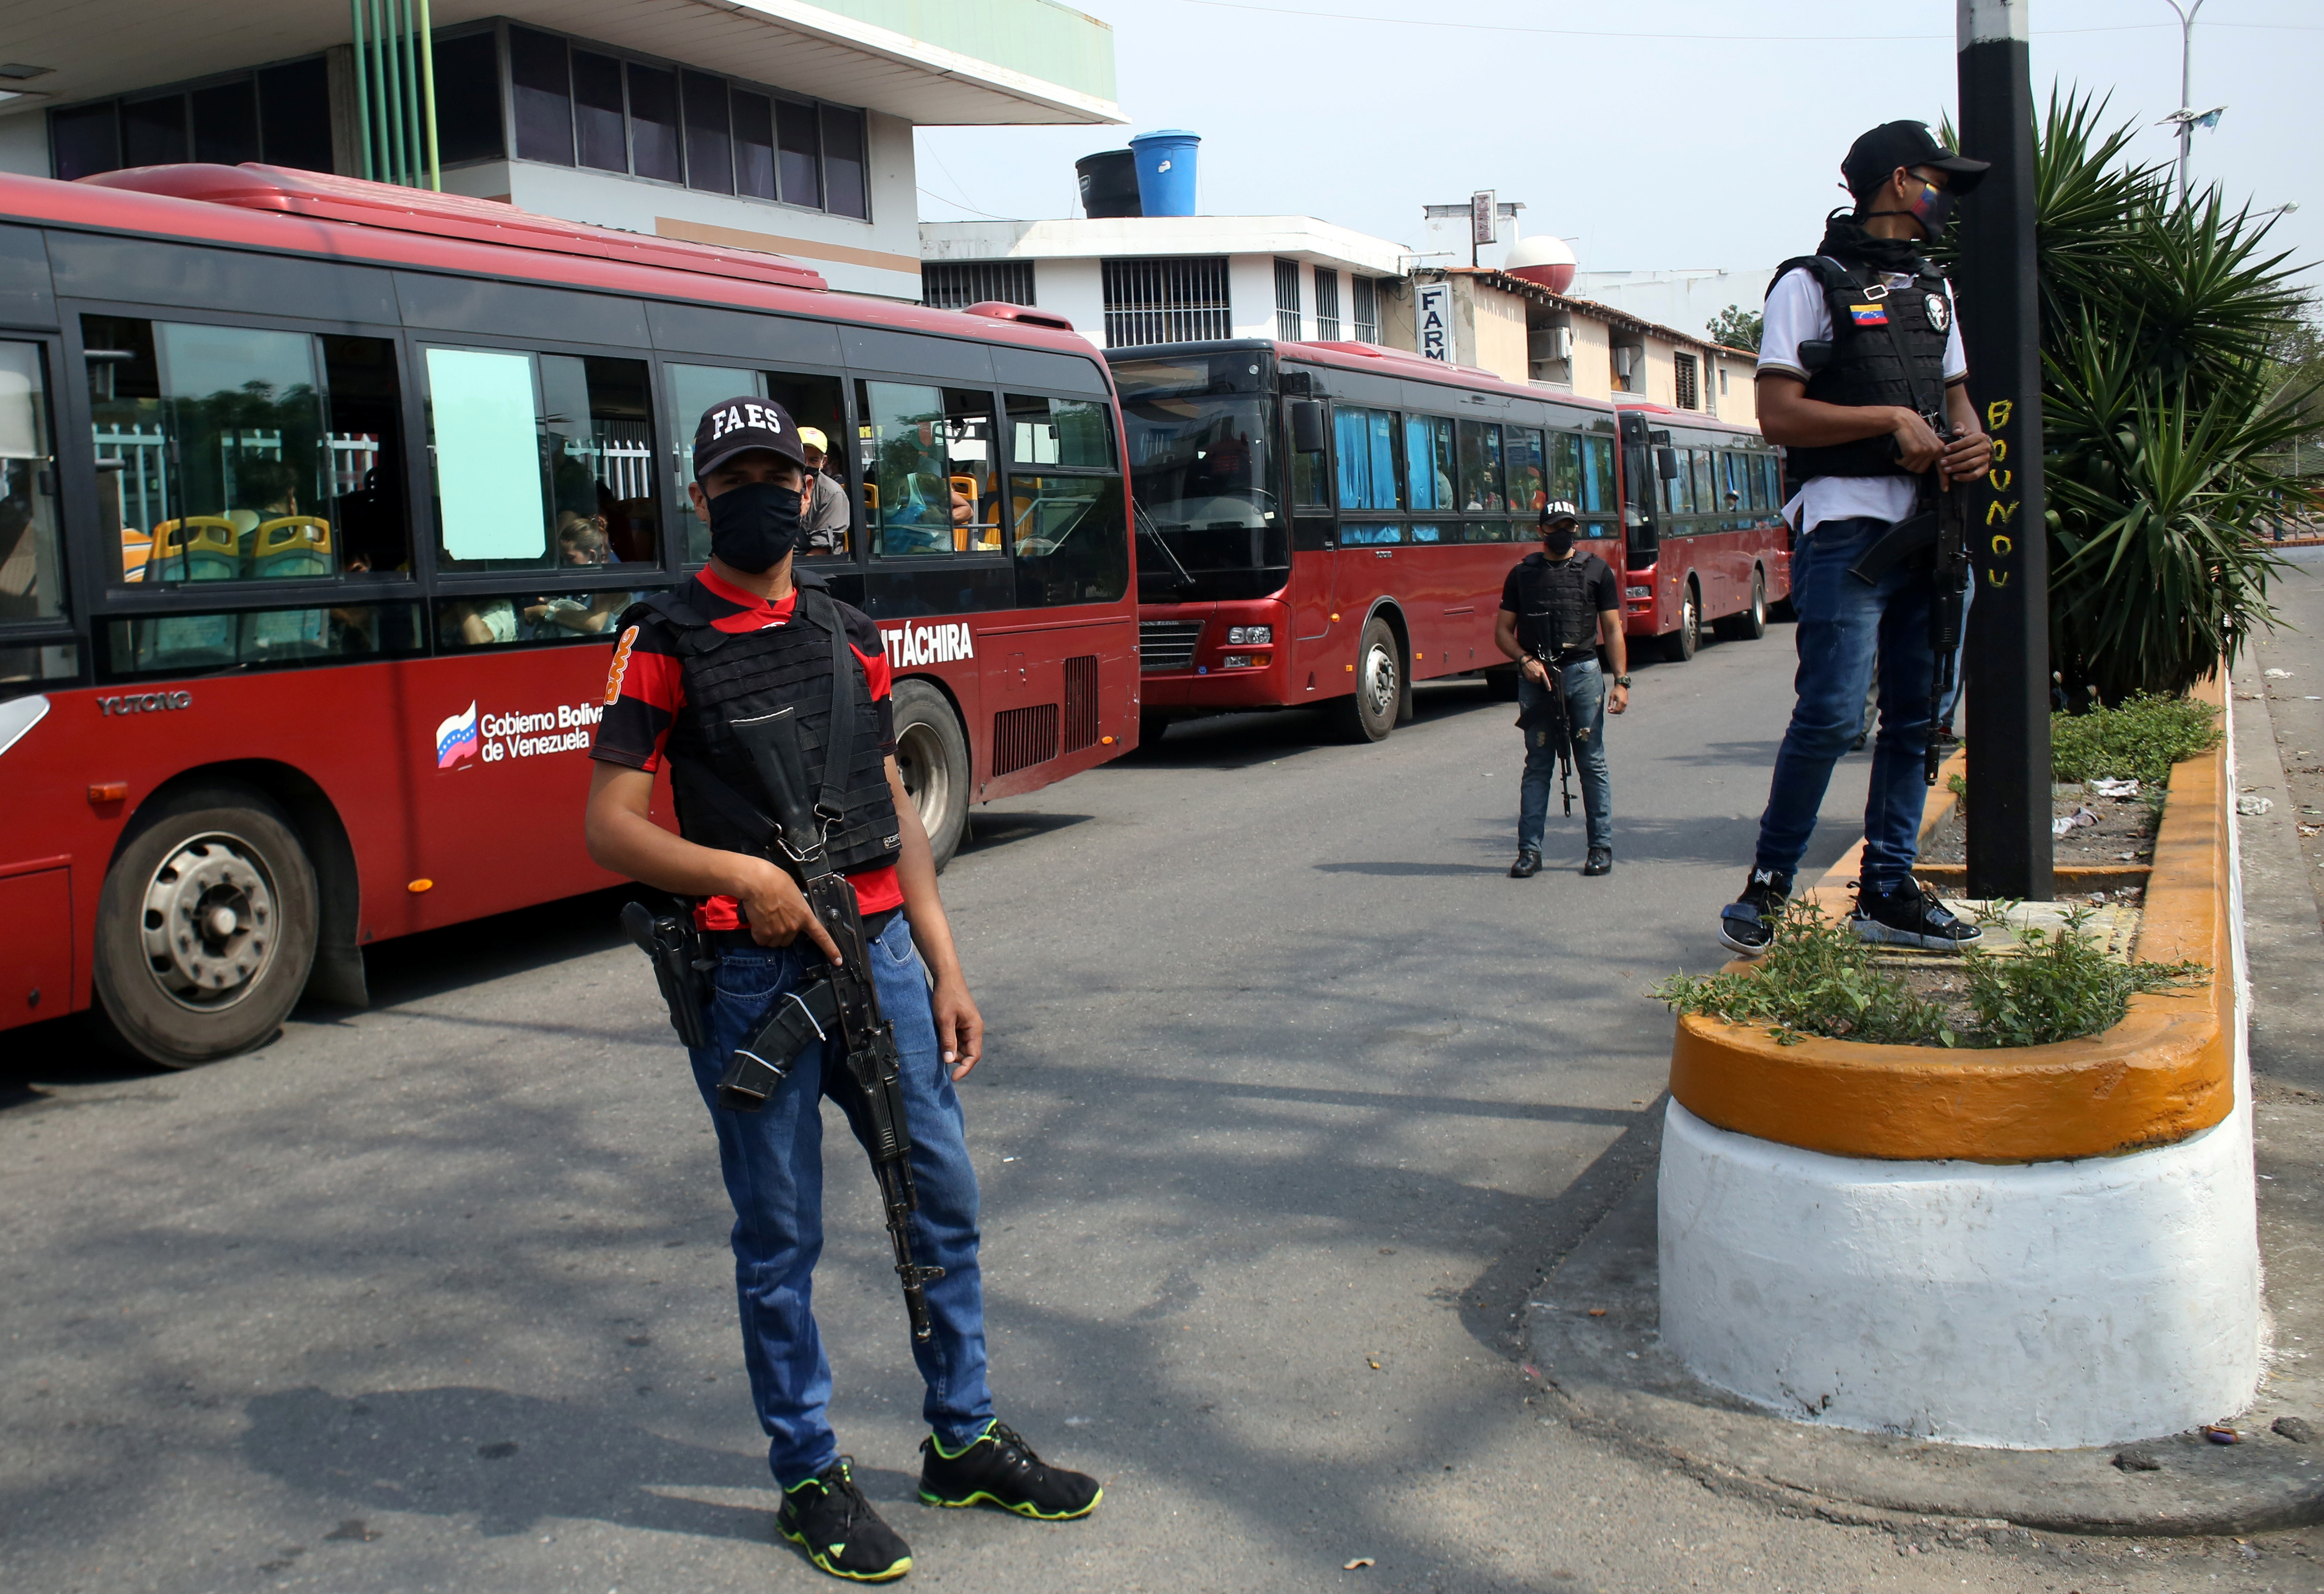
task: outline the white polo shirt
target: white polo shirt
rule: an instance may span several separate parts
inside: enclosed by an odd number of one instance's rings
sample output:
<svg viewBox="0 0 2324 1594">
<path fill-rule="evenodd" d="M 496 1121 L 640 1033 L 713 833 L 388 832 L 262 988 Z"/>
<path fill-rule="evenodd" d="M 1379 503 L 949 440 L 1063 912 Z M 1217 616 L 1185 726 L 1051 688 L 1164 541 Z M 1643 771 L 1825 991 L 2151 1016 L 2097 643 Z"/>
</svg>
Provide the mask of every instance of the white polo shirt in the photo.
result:
<svg viewBox="0 0 2324 1594">
<path fill-rule="evenodd" d="M 1809 378 L 1799 354 L 1801 343 L 1833 337 L 1833 325 L 1823 288 L 1810 269 L 1796 266 L 1777 281 L 1766 299 L 1757 371 Z M 1907 518 L 1914 510 L 1919 488 L 1912 478 L 1900 475 L 1853 477 L 1826 475 L 1810 478 L 1781 511 L 1803 537 L 1823 521 L 1866 516 L 1892 522 Z M 1941 376 L 1948 384 L 1965 375 L 1967 367 L 1956 312 L 1950 315 Z M 1893 294 L 1913 285 L 1910 273 L 1887 273 L 1884 279 Z M 1949 307 L 1953 298 L 1949 281 L 1945 289 Z"/>
</svg>

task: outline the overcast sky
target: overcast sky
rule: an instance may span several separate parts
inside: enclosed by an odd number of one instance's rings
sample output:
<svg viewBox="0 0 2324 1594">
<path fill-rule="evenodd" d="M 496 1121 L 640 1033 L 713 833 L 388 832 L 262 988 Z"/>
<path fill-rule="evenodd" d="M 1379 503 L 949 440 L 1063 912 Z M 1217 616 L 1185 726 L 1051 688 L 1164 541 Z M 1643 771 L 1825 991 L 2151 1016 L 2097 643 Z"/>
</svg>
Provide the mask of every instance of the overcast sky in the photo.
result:
<svg viewBox="0 0 2324 1594">
<path fill-rule="evenodd" d="M 1201 209 L 1211 214 L 1305 214 L 1413 244 L 1425 203 L 1462 203 L 1477 188 L 1524 203 L 1523 230 L 1569 238 L 1585 269 L 1763 268 L 1813 246 L 1838 193 L 1837 164 L 1855 134 L 1896 116 L 1935 122 L 1955 106 L 1954 0 L 1633 0 L 1619 5 L 1532 0 L 1462 6 L 1420 0 L 1078 0 L 1113 28 L 1120 97 L 1130 128 L 927 128 L 918 134 L 924 220 L 1078 216 L 1073 161 L 1142 131 L 1170 126 L 1201 133 Z M 2227 106 L 2218 129 L 2194 133 L 2192 173 L 2261 207 L 2299 202 L 2274 234 L 2302 262 L 2324 261 L 2324 203 L 2315 126 L 2324 88 L 2324 6 L 2314 0 L 2204 0 L 2193 37 L 2193 106 Z M 2150 126 L 2179 106 L 2181 33 L 2167 0 L 2032 0 L 2034 85 L 2038 111 L 2053 80 L 2112 93 L 2114 118 L 2139 123 L 2138 153 L 2161 161 L 2176 153 L 2169 131 Z"/>
</svg>

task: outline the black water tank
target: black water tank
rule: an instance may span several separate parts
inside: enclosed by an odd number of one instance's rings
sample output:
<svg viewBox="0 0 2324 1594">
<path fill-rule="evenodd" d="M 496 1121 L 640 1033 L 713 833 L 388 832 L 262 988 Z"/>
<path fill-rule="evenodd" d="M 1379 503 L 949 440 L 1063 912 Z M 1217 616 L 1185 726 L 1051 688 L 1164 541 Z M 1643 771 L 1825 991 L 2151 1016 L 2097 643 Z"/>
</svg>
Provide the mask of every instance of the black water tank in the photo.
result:
<svg viewBox="0 0 2324 1594">
<path fill-rule="evenodd" d="M 1131 150 L 1122 149 L 1094 153 L 1074 162 L 1085 216 L 1093 219 L 1139 217 L 1142 215 L 1135 161 Z"/>
</svg>

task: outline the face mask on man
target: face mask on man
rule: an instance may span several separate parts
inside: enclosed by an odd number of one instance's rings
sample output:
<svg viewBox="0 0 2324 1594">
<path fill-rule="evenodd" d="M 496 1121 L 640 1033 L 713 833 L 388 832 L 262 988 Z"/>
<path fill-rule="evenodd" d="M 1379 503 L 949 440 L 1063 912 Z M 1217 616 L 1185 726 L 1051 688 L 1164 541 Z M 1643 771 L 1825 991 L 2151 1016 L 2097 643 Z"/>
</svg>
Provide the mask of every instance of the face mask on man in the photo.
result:
<svg viewBox="0 0 2324 1594">
<path fill-rule="evenodd" d="M 711 550 L 714 556 L 734 570 L 755 575 L 770 569 L 793 550 L 802 533 L 799 491 L 766 482 L 752 482 L 735 486 L 709 500 Z"/>
<path fill-rule="evenodd" d="M 1950 190 L 1923 181 L 1921 193 L 1909 206 L 1909 212 L 1923 228 L 1923 239 L 1932 241 L 1942 236 L 1956 198 Z"/>
<path fill-rule="evenodd" d="M 1545 547 L 1549 557 L 1554 559 L 1562 560 L 1570 556 L 1575 547 L 1577 530 L 1573 525 L 1566 524 L 1551 528 L 1544 533 Z"/>
</svg>

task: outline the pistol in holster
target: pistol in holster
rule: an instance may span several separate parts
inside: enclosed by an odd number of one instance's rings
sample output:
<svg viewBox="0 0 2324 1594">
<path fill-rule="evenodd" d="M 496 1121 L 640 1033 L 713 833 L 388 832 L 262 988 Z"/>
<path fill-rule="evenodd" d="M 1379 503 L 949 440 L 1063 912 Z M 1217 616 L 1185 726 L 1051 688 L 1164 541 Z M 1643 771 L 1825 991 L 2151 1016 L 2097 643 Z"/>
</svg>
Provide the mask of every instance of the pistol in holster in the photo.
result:
<svg viewBox="0 0 2324 1594">
<path fill-rule="evenodd" d="M 670 1021 L 683 1045 L 692 1049 L 706 1045 L 704 1013 L 708 993 L 708 979 L 717 963 L 689 920 L 675 914 L 656 914 L 643 903 L 633 900 L 624 905 L 620 915 L 623 929 L 651 962 L 659 988 L 669 1009 Z"/>
</svg>

